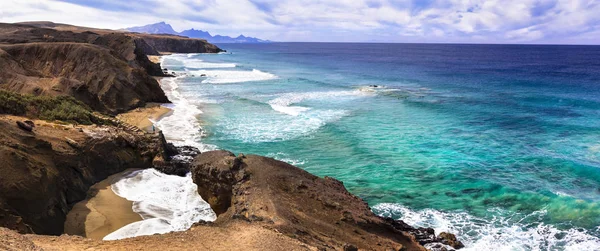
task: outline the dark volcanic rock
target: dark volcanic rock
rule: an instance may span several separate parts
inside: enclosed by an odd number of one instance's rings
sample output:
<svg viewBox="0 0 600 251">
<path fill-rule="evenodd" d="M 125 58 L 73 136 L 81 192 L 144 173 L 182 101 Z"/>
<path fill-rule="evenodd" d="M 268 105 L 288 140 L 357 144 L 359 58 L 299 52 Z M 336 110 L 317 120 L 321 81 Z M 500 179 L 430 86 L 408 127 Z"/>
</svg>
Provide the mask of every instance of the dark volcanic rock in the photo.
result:
<svg viewBox="0 0 600 251">
<path fill-rule="evenodd" d="M 414 241 L 414 237 L 396 228 L 386 220 L 374 214 L 365 202 L 347 191 L 342 182 L 329 177 L 320 178 L 289 164 L 269 158 L 254 155 L 236 156 L 226 151 L 213 151 L 199 154 L 192 164 L 192 177 L 198 186 L 198 192 L 211 206 L 218 215 L 215 226 L 225 225 L 233 221 L 245 221 L 275 230 L 309 245 L 324 249 L 353 249 L 398 250 L 403 247 L 407 250 L 425 250 L 420 244 Z"/>
<path fill-rule="evenodd" d="M 458 240 L 457 239 L 455 235 L 450 233 L 445 232 L 441 232 L 438 237 L 443 240 L 444 243 L 456 249 L 459 249 L 464 247 L 464 244 Z"/>
<path fill-rule="evenodd" d="M 160 145 L 160 149 L 164 149 L 153 159 L 153 167 L 159 171 L 165 173 L 165 174 L 183 176 L 190 172 L 190 168 L 193 158 L 200 154 L 199 149 L 190 146 L 176 147 L 172 144 L 167 142 L 161 130 L 158 134 L 158 137 Z"/>
<path fill-rule="evenodd" d="M 429 245 L 430 249 L 441 250 L 447 250 L 446 245 L 456 249 L 464 248 L 463 242 L 458 241 L 455 235 L 450 233 L 443 232 L 438 236 L 435 235 L 435 230 L 431 228 L 416 228 L 411 226 L 400 220 L 395 220 L 391 218 L 384 219 L 394 228 L 400 231 L 408 233 L 414 237 L 414 240 L 418 242 L 423 245 Z M 431 248 L 432 247 L 438 247 L 436 248 Z"/>
</svg>

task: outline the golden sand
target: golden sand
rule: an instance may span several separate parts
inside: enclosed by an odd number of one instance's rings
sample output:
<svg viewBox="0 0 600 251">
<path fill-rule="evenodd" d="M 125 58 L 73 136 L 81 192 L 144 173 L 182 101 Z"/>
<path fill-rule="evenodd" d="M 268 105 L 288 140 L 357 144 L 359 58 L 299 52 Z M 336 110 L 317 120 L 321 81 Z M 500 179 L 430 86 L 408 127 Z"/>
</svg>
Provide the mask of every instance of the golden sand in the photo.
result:
<svg viewBox="0 0 600 251">
<path fill-rule="evenodd" d="M 91 197 L 76 204 L 68 214 L 65 224 L 65 234 L 77 235 L 99 240 L 113 232 L 128 224 L 142 220 L 141 216 L 133 211 L 132 207 L 133 202 L 129 201 L 124 198 L 118 196 L 111 190 L 111 185 L 120 178 L 136 170 L 137 169 L 128 169 L 126 171 L 113 175 L 91 187 L 89 193 Z"/>
<path fill-rule="evenodd" d="M 156 121 L 161 119 L 163 117 L 169 115 L 172 111 L 171 109 L 164 107 L 157 103 L 150 103 L 143 108 L 138 108 L 118 115 L 117 118 L 122 121 L 137 127 L 148 132 L 152 132 L 152 127 L 153 123 L 150 121 L 152 120 Z"/>
</svg>

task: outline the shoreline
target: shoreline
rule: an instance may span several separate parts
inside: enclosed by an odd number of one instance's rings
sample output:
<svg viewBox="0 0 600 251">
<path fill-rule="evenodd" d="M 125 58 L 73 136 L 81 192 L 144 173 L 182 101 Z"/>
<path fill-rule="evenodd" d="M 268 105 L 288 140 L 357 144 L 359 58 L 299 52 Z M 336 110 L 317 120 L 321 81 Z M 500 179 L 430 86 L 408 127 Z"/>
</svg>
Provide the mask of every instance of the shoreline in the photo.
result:
<svg viewBox="0 0 600 251">
<path fill-rule="evenodd" d="M 94 184 L 88 191 L 88 198 L 75 204 L 71 211 L 67 214 L 67 218 L 64 224 L 65 234 L 73 235 L 77 235 L 97 240 L 101 240 L 107 235 L 129 224 L 143 220 L 141 216 L 133 211 L 133 202 L 117 195 L 112 190 L 111 186 L 122 177 L 124 177 L 140 169 L 128 169 L 123 172 L 118 173 L 110 176 L 106 179 Z"/>
<path fill-rule="evenodd" d="M 172 114 L 173 110 L 169 108 L 165 107 L 160 103 L 148 103 L 145 107 L 141 108 L 137 108 L 124 113 L 117 115 L 116 118 L 126 123 L 137 127 L 146 132 L 151 133 L 153 132 L 152 127 L 154 123 L 153 122 L 159 121 L 159 120 Z"/>
</svg>

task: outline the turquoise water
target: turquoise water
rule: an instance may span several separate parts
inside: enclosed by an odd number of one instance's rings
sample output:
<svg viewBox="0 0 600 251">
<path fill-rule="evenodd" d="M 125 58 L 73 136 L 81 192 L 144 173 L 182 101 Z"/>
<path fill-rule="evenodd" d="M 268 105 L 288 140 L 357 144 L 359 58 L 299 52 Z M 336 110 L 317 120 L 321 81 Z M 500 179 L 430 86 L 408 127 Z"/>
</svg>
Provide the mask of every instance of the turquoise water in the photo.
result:
<svg viewBox="0 0 600 251">
<path fill-rule="evenodd" d="M 343 181 L 348 189 L 367 201 L 376 213 L 404 220 L 412 224 L 456 232 L 471 250 L 493 249 L 516 250 L 600 250 L 600 47 L 470 45 L 338 44 L 277 43 L 262 45 L 222 45 L 230 53 L 214 55 L 172 55 L 164 58 L 163 66 L 186 76 L 163 81 L 163 86 L 174 103 L 175 114 L 158 123 L 169 139 L 181 144 L 193 144 L 205 150 L 220 148 L 239 153 L 265 155 L 291 163 L 319 176 L 331 176 Z"/>
</svg>

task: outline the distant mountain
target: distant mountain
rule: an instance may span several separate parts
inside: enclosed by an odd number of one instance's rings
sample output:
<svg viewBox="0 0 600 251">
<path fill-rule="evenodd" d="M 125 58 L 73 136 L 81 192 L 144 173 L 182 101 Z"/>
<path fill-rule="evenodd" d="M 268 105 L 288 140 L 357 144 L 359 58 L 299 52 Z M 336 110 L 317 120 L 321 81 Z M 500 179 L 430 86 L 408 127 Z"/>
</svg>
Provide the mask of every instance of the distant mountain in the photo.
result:
<svg viewBox="0 0 600 251">
<path fill-rule="evenodd" d="M 171 26 L 171 25 L 164 22 L 159 22 L 161 23 L 150 24 L 148 25 L 135 27 L 127 28 L 125 29 L 131 32 L 145 33 L 152 34 L 173 34 L 178 35 L 178 34 Z"/>
<path fill-rule="evenodd" d="M 213 36 L 207 31 L 193 29 L 185 30 L 181 32 L 177 32 L 168 24 L 164 22 L 152 24 L 136 27 L 126 28 L 127 31 L 143 33 L 156 34 L 168 34 L 179 35 L 188 37 L 193 38 L 205 39 L 211 43 L 268 43 L 271 41 L 256 38 L 252 37 L 247 37 L 243 35 L 233 38 L 233 37 L 217 35 Z"/>
</svg>

